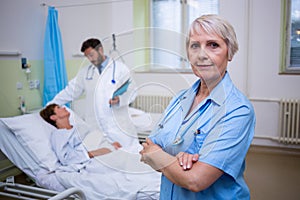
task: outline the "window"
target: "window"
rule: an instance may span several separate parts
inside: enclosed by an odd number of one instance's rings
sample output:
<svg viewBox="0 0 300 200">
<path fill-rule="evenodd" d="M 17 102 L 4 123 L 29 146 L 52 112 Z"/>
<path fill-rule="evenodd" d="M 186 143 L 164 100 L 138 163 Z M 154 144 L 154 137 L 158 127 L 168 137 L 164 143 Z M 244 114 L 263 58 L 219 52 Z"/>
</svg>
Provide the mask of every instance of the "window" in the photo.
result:
<svg viewBox="0 0 300 200">
<path fill-rule="evenodd" d="M 282 8 L 283 6 L 283 17 L 284 15 L 282 33 L 283 40 L 282 49 L 282 53 L 281 72 L 284 73 L 295 73 L 300 74 L 300 0 L 285 0 L 287 1 L 282 1 L 283 3 Z"/>
<path fill-rule="evenodd" d="M 204 14 L 218 14 L 219 10 L 218 8 L 219 4 L 218 0 L 152 0 L 151 19 L 151 39 L 152 43 L 151 58 L 151 70 L 168 69 L 179 71 L 190 71 L 190 67 L 187 61 L 185 47 L 186 34 L 189 26 L 194 19 Z"/>
</svg>

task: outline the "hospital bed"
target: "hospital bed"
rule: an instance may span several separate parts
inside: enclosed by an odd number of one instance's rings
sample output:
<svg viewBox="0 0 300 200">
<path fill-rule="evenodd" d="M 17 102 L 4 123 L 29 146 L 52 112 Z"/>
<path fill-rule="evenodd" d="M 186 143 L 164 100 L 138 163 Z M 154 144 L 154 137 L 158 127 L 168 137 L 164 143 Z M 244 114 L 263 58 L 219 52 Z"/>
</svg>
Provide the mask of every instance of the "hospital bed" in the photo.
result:
<svg viewBox="0 0 300 200">
<path fill-rule="evenodd" d="M 1 160 L 2 165 L 0 171 L 1 169 L 1 179 L 3 179 L 3 176 L 7 176 L 6 182 L 0 182 L 0 188 L 3 190 L 0 192 L 0 196 L 8 197 L 16 199 L 62 199 L 73 196 L 72 200 L 77 196 L 76 198 L 82 199 L 86 199 L 82 191 L 73 187 L 66 190 L 60 193 L 56 191 L 42 188 L 19 184 L 14 182 L 14 175 L 18 175 L 21 174 L 21 170 L 24 170 L 29 177 L 34 179 L 39 166 L 38 166 L 36 161 L 32 159 L 30 155 L 22 148 L 22 144 L 18 141 L 12 131 L 0 120 L 0 128 L 1 132 L 0 136 Z M 11 163 L 7 158 L 7 157 L 11 159 Z M 15 166 L 12 164 L 15 163 Z"/>
<path fill-rule="evenodd" d="M 80 170 L 74 171 L 72 166 L 60 166 L 50 144 L 50 134 L 55 128 L 47 123 L 40 117 L 38 113 L 34 113 L 6 118 L 0 118 L 0 148 L 3 154 L 20 170 L 25 173 L 28 177 L 34 181 L 35 186 L 27 186 L 15 183 L 9 175 L 6 182 L 0 182 L 0 186 L 11 191 L 17 191 L 15 197 L 19 197 L 19 199 L 63 199 L 67 198 L 74 199 L 159 199 L 160 178 L 160 174 L 152 169 L 147 165 L 141 162 L 139 153 L 135 154 L 120 150 L 101 156 L 95 158 Z M 95 137 L 101 137 L 97 131 L 90 133 L 85 123 L 73 112 L 71 114 L 71 121 L 81 127 L 80 135 L 88 149 L 95 144 L 89 144 L 90 141 L 95 141 Z M 4 196 L 7 194 L 12 196 L 11 192 L 0 192 L 0 196 Z M 135 109 L 133 116 L 140 117 L 141 113 L 138 114 Z M 28 192 L 31 197 L 24 197 Z M 21 191 L 25 188 L 25 192 Z"/>
</svg>

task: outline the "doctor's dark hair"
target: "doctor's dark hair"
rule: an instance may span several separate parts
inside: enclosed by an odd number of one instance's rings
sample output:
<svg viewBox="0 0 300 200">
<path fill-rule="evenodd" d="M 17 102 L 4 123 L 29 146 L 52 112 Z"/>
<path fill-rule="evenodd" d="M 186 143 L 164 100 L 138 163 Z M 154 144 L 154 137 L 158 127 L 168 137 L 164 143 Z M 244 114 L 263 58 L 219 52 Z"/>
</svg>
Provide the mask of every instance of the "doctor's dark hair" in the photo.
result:
<svg viewBox="0 0 300 200">
<path fill-rule="evenodd" d="M 56 127 L 57 127 L 56 124 L 57 123 L 49 118 L 53 115 L 55 115 L 54 108 L 59 105 L 55 104 L 49 104 L 49 105 L 45 107 L 45 108 L 40 111 L 40 116 L 47 122 Z"/>
<path fill-rule="evenodd" d="M 92 48 L 97 50 L 102 47 L 102 43 L 100 42 L 101 41 L 95 38 L 91 38 L 83 42 L 81 49 L 81 52 L 83 52 L 87 49 L 91 47 Z"/>
</svg>

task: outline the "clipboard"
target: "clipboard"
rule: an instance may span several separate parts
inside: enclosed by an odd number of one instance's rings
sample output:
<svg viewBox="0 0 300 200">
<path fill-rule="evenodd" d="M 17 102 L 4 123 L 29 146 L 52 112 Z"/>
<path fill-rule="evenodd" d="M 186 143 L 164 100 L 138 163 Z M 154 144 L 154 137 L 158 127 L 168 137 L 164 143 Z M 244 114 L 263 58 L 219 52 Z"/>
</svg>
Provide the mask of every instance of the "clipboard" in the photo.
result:
<svg viewBox="0 0 300 200">
<path fill-rule="evenodd" d="M 128 87 L 131 82 L 129 79 L 125 82 L 113 93 L 112 98 L 112 99 L 117 96 L 121 95 L 127 91 Z"/>
</svg>

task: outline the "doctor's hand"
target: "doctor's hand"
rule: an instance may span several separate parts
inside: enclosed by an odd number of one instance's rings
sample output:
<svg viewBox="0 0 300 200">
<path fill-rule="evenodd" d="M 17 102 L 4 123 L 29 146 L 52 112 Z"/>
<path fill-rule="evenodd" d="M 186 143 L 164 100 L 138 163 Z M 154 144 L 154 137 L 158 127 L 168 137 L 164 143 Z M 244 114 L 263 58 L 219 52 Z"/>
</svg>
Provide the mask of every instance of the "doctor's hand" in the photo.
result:
<svg viewBox="0 0 300 200">
<path fill-rule="evenodd" d="M 160 171 L 164 168 L 175 162 L 176 162 L 176 157 L 174 157 L 165 152 L 160 146 L 155 144 L 148 138 L 147 138 L 145 143 L 142 143 L 143 148 L 144 149 L 140 151 L 141 157 L 141 161 L 147 164 L 153 168 L 155 170 Z"/>
<path fill-rule="evenodd" d="M 119 96 L 118 96 L 114 97 L 114 98 L 109 100 L 109 104 L 112 105 L 120 104 L 119 103 L 120 99 Z"/>
<path fill-rule="evenodd" d="M 181 152 L 177 154 L 176 157 L 180 166 L 181 166 L 183 170 L 190 170 L 195 162 L 197 162 L 199 158 L 199 154 L 191 154 L 183 152 Z"/>
</svg>

